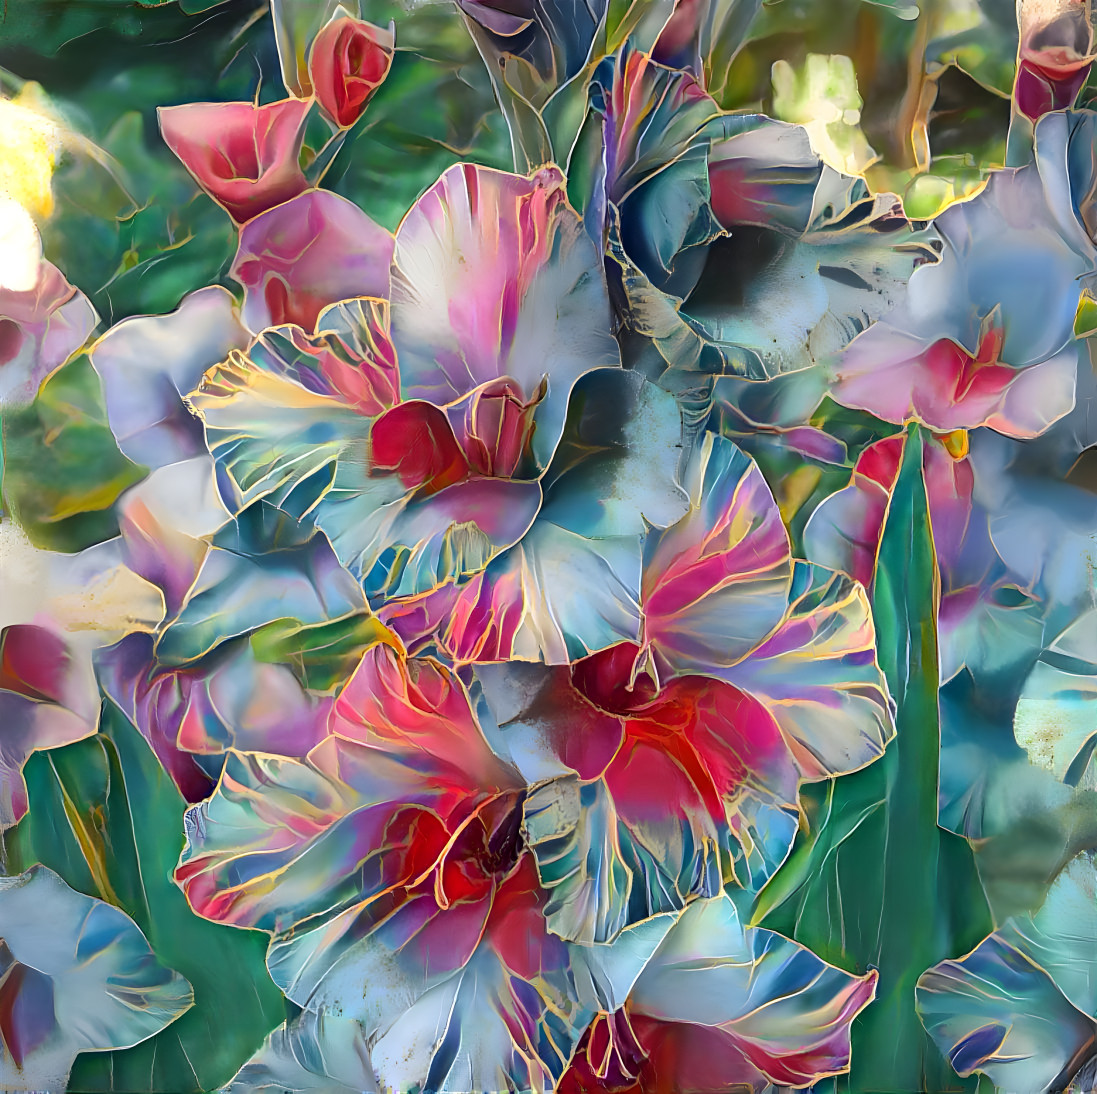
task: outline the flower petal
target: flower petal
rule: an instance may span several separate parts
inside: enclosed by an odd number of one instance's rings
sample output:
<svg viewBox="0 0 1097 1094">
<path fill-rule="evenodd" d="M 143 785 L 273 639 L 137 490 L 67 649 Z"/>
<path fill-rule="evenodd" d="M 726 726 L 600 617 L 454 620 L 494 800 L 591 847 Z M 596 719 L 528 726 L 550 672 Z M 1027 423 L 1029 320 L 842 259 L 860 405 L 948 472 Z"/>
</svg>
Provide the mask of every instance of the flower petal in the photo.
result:
<svg viewBox="0 0 1097 1094">
<path fill-rule="evenodd" d="M 849 1070 L 850 1022 L 875 996 L 876 973 L 857 977 L 829 965 L 798 944 L 766 930 L 743 927 L 728 896 L 693 903 L 676 924 L 637 981 L 629 1002 L 633 1013 L 671 1022 L 685 1022 L 719 1029 L 728 1037 L 724 1051 L 745 1057 L 773 1083 L 800 1086 Z"/>
<path fill-rule="evenodd" d="M 1018 744 L 1027 750 L 1032 764 L 1052 770 L 1057 778 L 1070 785 L 1097 789 L 1097 765 L 1093 761 L 1097 740 L 1097 727 L 1093 717 L 1097 702 L 1097 609 L 1091 609 L 1064 630 L 1043 652 L 1024 683 L 1014 714 L 1014 733 Z"/>
<path fill-rule="evenodd" d="M 771 633 L 780 622 L 786 608 L 792 573 L 789 540 L 773 497 L 754 462 L 728 440 L 709 434 L 695 451 L 687 474 L 691 511 L 671 527 L 651 533 L 645 546 L 643 600 L 645 641 L 654 648 L 657 658 L 673 672 L 706 671 L 735 664 Z"/>
<path fill-rule="evenodd" d="M 764 701 L 789 742 L 802 777 L 814 780 L 859 769 L 881 756 L 894 731 L 886 683 L 875 656 L 876 638 L 865 588 L 841 574 L 798 562 L 794 571 L 788 614 L 776 632 L 745 660 L 719 673 L 723 678 Z"/>
<path fill-rule="evenodd" d="M 547 466 L 562 432 L 571 389 L 583 372 L 619 363 L 618 347 L 609 333 L 609 304 L 600 259 L 578 216 L 567 203 L 562 174 L 549 167 L 528 178 L 468 165 L 452 167 L 414 206 L 398 229 L 393 270 L 392 305 L 393 338 L 398 348 L 405 396 L 443 405 L 467 394 L 480 384 L 509 375 L 529 398 L 547 376 L 548 392 L 537 408 L 533 452 L 540 469 Z"/>
<path fill-rule="evenodd" d="M 27 292 L 0 287 L 0 403 L 31 400 L 42 380 L 82 346 L 98 324 L 98 317 L 89 300 L 77 289 L 72 286 L 55 266 L 44 260 L 39 263 L 36 283 Z"/>
<path fill-rule="evenodd" d="M 103 381 L 109 423 L 121 450 L 135 461 L 154 469 L 205 453 L 201 424 L 184 402 L 184 397 L 197 387 L 204 373 L 235 350 L 245 347 L 249 337 L 239 321 L 238 309 L 229 292 L 217 285 L 187 295 L 176 311 L 164 316 L 141 316 L 124 320 L 97 341 L 91 351 L 91 363 Z"/>
<path fill-rule="evenodd" d="M 120 909 L 70 889 L 55 873 L 38 864 L 22 875 L 0 878 L 0 921 L 3 925 L 0 962 L 0 1084 L 9 1089 L 64 1089 L 73 1060 L 79 1052 L 128 1048 L 160 1032 L 193 1004 L 192 991 L 185 978 L 161 965 L 135 923 Z"/>
<path fill-rule="evenodd" d="M 248 102 L 191 103 L 157 109 L 163 139 L 206 193 L 226 210 L 240 224 L 304 191 L 308 185 L 299 164 L 309 104 L 290 98 L 261 106 Z"/>
<path fill-rule="evenodd" d="M 222 1089 L 223 1094 L 253 1094 L 268 1090 L 273 1094 L 378 1094 L 379 1088 L 371 1066 L 361 1028 L 356 1022 L 327 1013 L 304 1011 L 296 1018 L 286 1022 L 272 1031 L 259 1049 Z"/>
<path fill-rule="evenodd" d="M 348 572 L 340 566 L 326 537 L 263 500 L 242 511 L 235 520 L 216 534 L 183 607 L 158 636 L 155 653 L 162 664 L 177 665 L 198 659 L 226 640 L 243 635 L 277 619 L 292 618 L 306 625 L 331 620 L 366 609 L 360 588 Z"/>
<path fill-rule="evenodd" d="M 1093 1052 L 1097 1023 L 1090 1015 L 1096 1003 L 1092 982 L 1093 954 L 1097 948 L 1092 856 L 1084 855 L 1073 861 L 1056 881 L 1044 908 L 1033 918 L 1011 919 L 961 959 L 941 962 L 920 977 L 917 987 L 918 1009 L 928 1032 L 962 1077 L 979 1070 L 1004 1089 L 1039 1092 L 1065 1089 Z M 1071 996 L 1056 982 L 1061 977 Z"/>
<path fill-rule="evenodd" d="M 393 237 L 351 202 L 329 191 L 310 190 L 254 218 L 241 229 L 239 245 L 230 273 L 245 288 L 244 321 L 253 332 L 288 322 L 312 331 L 321 312 L 329 305 L 355 297 L 389 298 L 389 270 L 393 253 Z"/>
</svg>

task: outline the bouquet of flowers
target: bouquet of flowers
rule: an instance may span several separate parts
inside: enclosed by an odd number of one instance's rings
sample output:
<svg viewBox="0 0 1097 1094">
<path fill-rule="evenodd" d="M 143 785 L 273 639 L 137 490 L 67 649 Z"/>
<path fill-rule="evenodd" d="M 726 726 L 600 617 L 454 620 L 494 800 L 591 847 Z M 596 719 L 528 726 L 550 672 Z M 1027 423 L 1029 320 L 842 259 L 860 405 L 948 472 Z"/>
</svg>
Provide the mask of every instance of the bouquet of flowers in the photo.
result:
<svg viewBox="0 0 1097 1094">
<path fill-rule="evenodd" d="M 114 72 L 96 106 L 67 106 L 58 68 L 0 102 L 0 227 L 0 472 L 0 1088 L 17 1090 L 494 1092 L 951 1091 L 1089 1091 L 1097 1080 L 1097 608 L 1094 591 L 1097 284 L 1097 113 L 1087 108 L 1094 22 L 1082 0 L 968 5 L 732 0 L 470 0 L 390 9 L 373 0 L 271 0 L 270 6 L 181 0 L 142 14 L 175 84 L 136 58 L 121 3 L 60 26 L 16 14 L 11 70 L 36 47 L 62 61 L 81 33 L 111 45 L 86 73 Z M 127 114 L 138 79 L 154 101 Z"/>
</svg>

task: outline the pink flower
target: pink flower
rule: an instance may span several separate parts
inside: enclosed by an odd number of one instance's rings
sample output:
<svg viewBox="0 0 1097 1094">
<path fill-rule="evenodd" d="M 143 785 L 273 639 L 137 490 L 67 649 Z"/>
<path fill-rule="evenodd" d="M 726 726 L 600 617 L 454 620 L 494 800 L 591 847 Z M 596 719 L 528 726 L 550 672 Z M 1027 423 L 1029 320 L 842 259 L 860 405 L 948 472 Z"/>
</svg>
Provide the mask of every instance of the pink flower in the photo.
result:
<svg viewBox="0 0 1097 1094">
<path fill-rule="evenodd" d="M 831 394 L 842 405 L 866 410 L 897 425 L 913 418 L 939 433 L 986 426 L 1010 436 L 1029 437 L 1037 435 L 1069 408 L 1073 395 L 1075 365 L 1072 352 L 1056 355 L 1041 363 L 1020 370 L 1002 362 L 1003 330 L 996 322 L 987 322 L 973 353 L 949 337 L 928 343 L 899 331 L 892 331 L 889 345 L 880 338 L 853 341 L 839 366 Z"/>
<path fill-rule="evenodd" d="M 163 138 L 202 188 L 240 224 L 304 191 L 308 185 L 299 163 L 309 102 L 288 99 L 262 106 L 246 102 L 196 103 L 158 109 Z"/>
<path fill-rule="evenodd" d="M 349 128 L 358 120 L 369 100 L 388 74 L 393 54 L 394 40 L 392 31 L 349 16 L 331 20 L 319 33 L 313 43 L 309 57 L 309 73 L 315 95 L 322 108 L 340 128 Z"/>
</svg>

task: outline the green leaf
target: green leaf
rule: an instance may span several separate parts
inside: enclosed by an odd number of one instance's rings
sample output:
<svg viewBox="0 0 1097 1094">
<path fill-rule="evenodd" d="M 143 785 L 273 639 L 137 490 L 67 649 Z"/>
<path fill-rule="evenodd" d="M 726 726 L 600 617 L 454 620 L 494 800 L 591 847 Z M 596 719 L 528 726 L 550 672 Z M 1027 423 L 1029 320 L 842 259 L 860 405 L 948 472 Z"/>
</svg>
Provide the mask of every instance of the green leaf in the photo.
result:
<svg viewBox="0 0 1097 1094">
<path fill-rule="evenodd" d="M 108 425 L 100 382 L 86 355 L 78 355 L 48 377 L 31 405 L 4 410 L 2 421 L 4 509 L 10 509 L 36 547 L 73 553 L 118 534 L 118 523 L 111 508 L 121 492 L 144 477 L 146 471 L 123 456 Z"/>
<path fill-rule="evenodd" d="M 108 901 L 129 914 L 143 931 L 159 961 L 183 974 L 193 985 L 196 1006 L 155 1038 L 128 1050 L 80 1055 L 72 1072 L 71 1089 L 84 1092 L 139 1091 L 183 1093 L 213 1090 L 228 1080 L 287 1015 L 285 1002 L 265 970 L 266 936 L 208 922 L 195 915 L 170 877 L 183 843 L 182 817 L 186 804 L 140 734 L 110 701 L 104 705 L 100 735 L 61 749 L 35 753 L 25 767 L 31 812 L 6 838 L 5 870 L 16 873 L 39 861 L 58 873 L 73 888 Z"/>
<path fill-rule="evenodd" d="M 293 617 L 275 620 L 250 635 L 250 643 L 257 659 L 262 662 L 289 664 L 304 686 L 312 690 L 325 691 L 345 680 L 369 647 L 390 637 L 391 632 L 374 616 L 358 612 L 334 620 L 306 626 Z"/>
<path fill-rule="evenodd" d="M 753 920 L 795 938 L 831 962 L 861 973 L 875 967 L 880 975 L 877 999 L 853 1026 L 852 1073 L 836 1083 L 835 1090 L 896 1094 L 912 1091 L 974 1091 L 975 1080 L 961 1080 L 928 1037 L 915 1011 L 915 986 L 919 973 L 942 959 L 968 951 L 993 927 L 968 842 L 938 827 L 937 798 L 940 739 L 936 618 L 939 581 L 922 471 L 922 441 L 916 427 L 911 427 L 882 535 L 872 599 L 880 662 L 896 705 L 896 736 L 881 759 L 859 772 L 807 793 L 808 832 L 800 837 L 786 865 L 758 897 Z"/>
</svg>

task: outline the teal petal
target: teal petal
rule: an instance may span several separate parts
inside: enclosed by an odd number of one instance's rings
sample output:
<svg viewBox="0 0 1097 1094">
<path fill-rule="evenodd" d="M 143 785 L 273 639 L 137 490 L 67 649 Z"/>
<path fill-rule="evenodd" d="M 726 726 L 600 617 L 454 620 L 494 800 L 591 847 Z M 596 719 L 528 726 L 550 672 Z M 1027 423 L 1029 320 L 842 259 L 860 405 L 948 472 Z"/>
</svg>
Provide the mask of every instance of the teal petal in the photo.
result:
<svg viewBox="0 0 1097 1094">
<path fill-rule="evenodd" d="M 366 610 L 359 584 L 339 564 L 325 536 L 263 500 L 248 507 L 216 533 L 182 608 L 157 638 L 156 655 L 162 664 L 175 665 L 198 659 L 228 639 L 248 633 L 274 621 L 291 618 L 306 626 L 326 622 Z"/>
<path fill-rule="evenodd" d="M 965 957 L 940 963 L 920 978 L 917 991 L 919 1011 L 927 1029 L 960 1075 L 983 1072 L 999 1087 L 1023 1094 L 1038 1094 L 1065 1089 L 1095 1057 L 1097 994 L 1097 896 L 1094 885 L 1097 874 L 1092 853 L 1076 857 L 1055 881 L 1042 908 L 1035 915 L 1012 918 Z"/>
<path fill-rule="evenodd" d="M 0 1027 L 0 1086 L 13 1090 L 64 1089 L 75 1056 L 80 1052 L 128 1048 L 156 1035 L 193 1005 L 191 987 L 183 977 L 160 964 L 136 924 L 120 909 L 72 890 L 52 871 L 38 864 L 22 875 L 0 878 L 0 997 L 5 1020 Z"/>
<path fill-rule="evenodd" d="M 1014 715 L 1014 733 L 1019 745 L 1027 750 L 1031 763 L 1052 771 L 1063 783 L 1092 790 L 1097 789 L 1097 765 L 1094 761 L 1097 737 L 1097 613 L 1096 608 L 1085 613 L 1058 636 L 1043 652 L 1025 682 Z"/>
<path fill-rule="evenodd" d="M 284 1023 L 271 1032 L 257 1052 L 223 1088 L 221 1094 L 359 1094 L 378 1094 L 379 1088 L 373 1073 L 361 1028 L 356 1022 L 322 1012 L 304 1011 L 296 1019 Z"/>
</svg>

